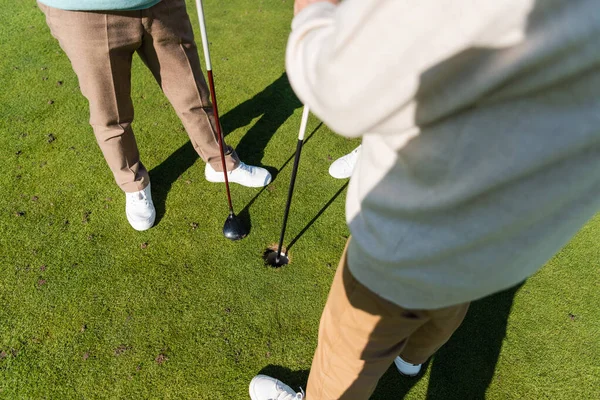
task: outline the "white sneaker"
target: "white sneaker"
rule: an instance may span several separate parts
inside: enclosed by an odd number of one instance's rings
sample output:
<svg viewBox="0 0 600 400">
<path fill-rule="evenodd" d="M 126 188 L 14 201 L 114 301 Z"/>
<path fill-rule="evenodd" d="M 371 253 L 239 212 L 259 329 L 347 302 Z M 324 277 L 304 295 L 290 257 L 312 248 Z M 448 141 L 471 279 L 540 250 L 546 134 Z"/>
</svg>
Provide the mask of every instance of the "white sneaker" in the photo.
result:
<svg viewBox="0 0 600 400">
<path fill-rule="evenodd" d="M 247 187 L 263 187 L 270 183 L 272 179 L 271 174 L 266 169 L 259 167 L 247 165 L 241 161 L 239 166 L 233 170 L 228 172 L 228 178 L 229 182 L 234 182 Z M 223 172 L 217 172 L 208 162 L 205 167 L 205 176 L 208 181 L 217 183 L 224 182 L 224 176 Z"/>
<path fill-rule="evenodd" d="M 142 231 L 146 230 L 152 227 L 155 221 L 156 214 L 151 195 L 151 187 L 149 183 L 143 190 L 131 193 L 126 193 L 126 215 L 130 224 L 135 230 Z"/>
<path fill-rule="evenodd" d="M 394 362 L 400 374 L 411 377 L 418 375 L 421 369 L 422 364 L 412 364 L 405 361 L 399 356 L 394 360 Z"/>
<path fill-rule="evenodd" d="M 348 154 L 344 156 L 339 158 L 332 163 L 329 169 L 329 174 L 333 177 L 337 179 L 344 179 L 349 178 L 352 174 L 360 153 L 361 146 L 359 145 L 358 147 Z"/>
<path fill-rule="evenodd" d="M 304 399 L 304 394 L 295 392 L 287 385 L 276 379 L 265 375 L 258 375 L 252 379 L 249 388 L 249 392 L 251 400 L 300 400 Z"/>
</svg>

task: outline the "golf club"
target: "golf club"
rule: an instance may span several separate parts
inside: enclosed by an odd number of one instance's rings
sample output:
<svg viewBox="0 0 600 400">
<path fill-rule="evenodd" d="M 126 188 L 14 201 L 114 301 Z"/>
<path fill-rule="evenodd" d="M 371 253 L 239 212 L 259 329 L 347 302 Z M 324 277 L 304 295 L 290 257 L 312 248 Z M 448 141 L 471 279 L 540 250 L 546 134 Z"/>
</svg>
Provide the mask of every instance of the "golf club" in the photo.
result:
<svg viewBox="0 0 600 400">
<path fill-rule="evenodd" d="M 282 249 L 285 232 L 290 209 L 296 177 L 299 165 L 300 156 L 309 115 L 309 107 L 305 105 L 303 110 L 299 133 L 292 172 L 291 177 L 287 200 L 285 208 L 283 222 L 277 249 L 277 251 L 267 251 L 265 258 L 266 263 L 274 267 L 279 267 L 289 263 L 289 257 Z"/>
<path fill-rule="evenodd" d="M 207 72 L 208 81 L 218 137 L 218 141 L 220 149 L 221 162 L 224 176 L 229 209 L 229 214 L 225 222 L 223 229 L 223 233 L 225 237 L 231 240 L 240 240 L 248 235 L 248 231 L 246 228 L 235 214 L 232 203 L 228 178 L 225 160 L 224 147 L 224 139 L 219 119 L 218 109 L 209 51 L 209 47 L 203 9 L 202 0 L 196 0 L 196 5 L 200 27 L 203 48 Z"/>
</svg>

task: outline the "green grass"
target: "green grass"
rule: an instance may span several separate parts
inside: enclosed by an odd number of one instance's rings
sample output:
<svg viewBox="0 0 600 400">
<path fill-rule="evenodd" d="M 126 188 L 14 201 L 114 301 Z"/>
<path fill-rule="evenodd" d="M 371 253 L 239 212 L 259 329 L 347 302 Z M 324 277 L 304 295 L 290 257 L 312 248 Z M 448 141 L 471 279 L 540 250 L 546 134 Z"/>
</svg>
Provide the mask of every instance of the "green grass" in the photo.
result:
<svg viewBox="0 0 600 400">
<path fill-rule="evenodd" d="M 249 380 L 260 371 L 277 375 L 295 385 L 304 385 L 315 346 L 319 317 L 348 231 L 344 223 L 345 182 L 333 180 L 326 173 L 331 160 L 353 149 L 358 144 L 335 135 L 315 118 L 310 119 L 286 242 L 302 234 L 291 248 L 292 264 L 277 271 L 263 267 L 260 255 L 266 246 L 277 240 L 286 197 L 301 108 L 285 81 L 283 56 L 290 23 L 292 1 L 206 0 L 205 5 L 219 104 L 228 142 L 238 148 L 241 158 L 279 171 L 274 182 L 266 191 L 232 186 L 235 208 L 251 218 L 252 234 L 241 242 L 228 242 L 220 233 L 227 212 L 224 188 L 204 181 L 202 162 L 196 157 L 179 122 L 148 71 L 136 57 L 134 65 L 132 94 L 136 109 L 135 130 L 143 160 L 151 175 L 160 221 L 151 231 L 135 233 L 124 219 L 124 199 L 103 160 L 88 123 L 87 106 L 68 61 L 51 35 L 34 1 L 1 1 L 0 21 L 0 203 L 0 398 L 150 398 L 245 399 Z M 594 218 L 566 248 L 517 291 L 509 291 L 475 303 L 463 327 L 430 364 L 426 374 L 418 380 L 402 379 L 391 369 L 382 380 L 374 399 L 421 398 L 538 398 L 581 399 L 597 398 L 600 385 L 600 242 L 600 217 Z M 187 3 L 196 27 L 192 1 Z M 48 142 L 50 132 L 57 140 Z"/>
</svg>

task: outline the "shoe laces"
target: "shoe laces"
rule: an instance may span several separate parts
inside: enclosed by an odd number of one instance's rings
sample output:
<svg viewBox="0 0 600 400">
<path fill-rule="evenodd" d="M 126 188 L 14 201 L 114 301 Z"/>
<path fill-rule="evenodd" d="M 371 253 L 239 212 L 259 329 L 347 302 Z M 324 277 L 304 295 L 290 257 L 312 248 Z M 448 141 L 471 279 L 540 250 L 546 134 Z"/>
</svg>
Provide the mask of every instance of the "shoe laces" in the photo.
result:
<svg viewBox="0 0 600 400">
<path fill-rule="evenodd" d="M 141 191 L 130 193 L 126 193 L 126 196 L 129 201 L 133 204 L 142 204 L 140 203 L 146 204 L 148 203 L 148 199 L 145 190 L 141 190 Z"/>
<path fill-rule="evenodd" d="M 237 169 L 239 169 L 248 172 L 249 174 L 253 174 L 255 170 L 254 171 L 254 167 L 248 165 L 242 162 L 240 162 L 240 163 Z"/>
</svg>

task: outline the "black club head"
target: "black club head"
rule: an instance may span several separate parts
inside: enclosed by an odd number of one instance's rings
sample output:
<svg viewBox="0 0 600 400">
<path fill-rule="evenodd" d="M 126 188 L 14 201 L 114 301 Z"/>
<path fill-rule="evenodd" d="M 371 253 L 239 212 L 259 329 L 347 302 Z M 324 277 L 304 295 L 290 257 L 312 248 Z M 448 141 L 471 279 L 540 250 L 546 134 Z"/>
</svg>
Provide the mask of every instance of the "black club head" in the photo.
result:
<svg viewBox="0 0 600 400">
<path fill-rule="evenodd" d="M 229 239 L 234 241 L 242 239 L 248 235 L 248 231 L 244 225 L 241 222 L 238 216 L 237 216 L 231 211 L 225 222 L 223 228 L 223 233 L 225 237 Z"/>
</svg>

